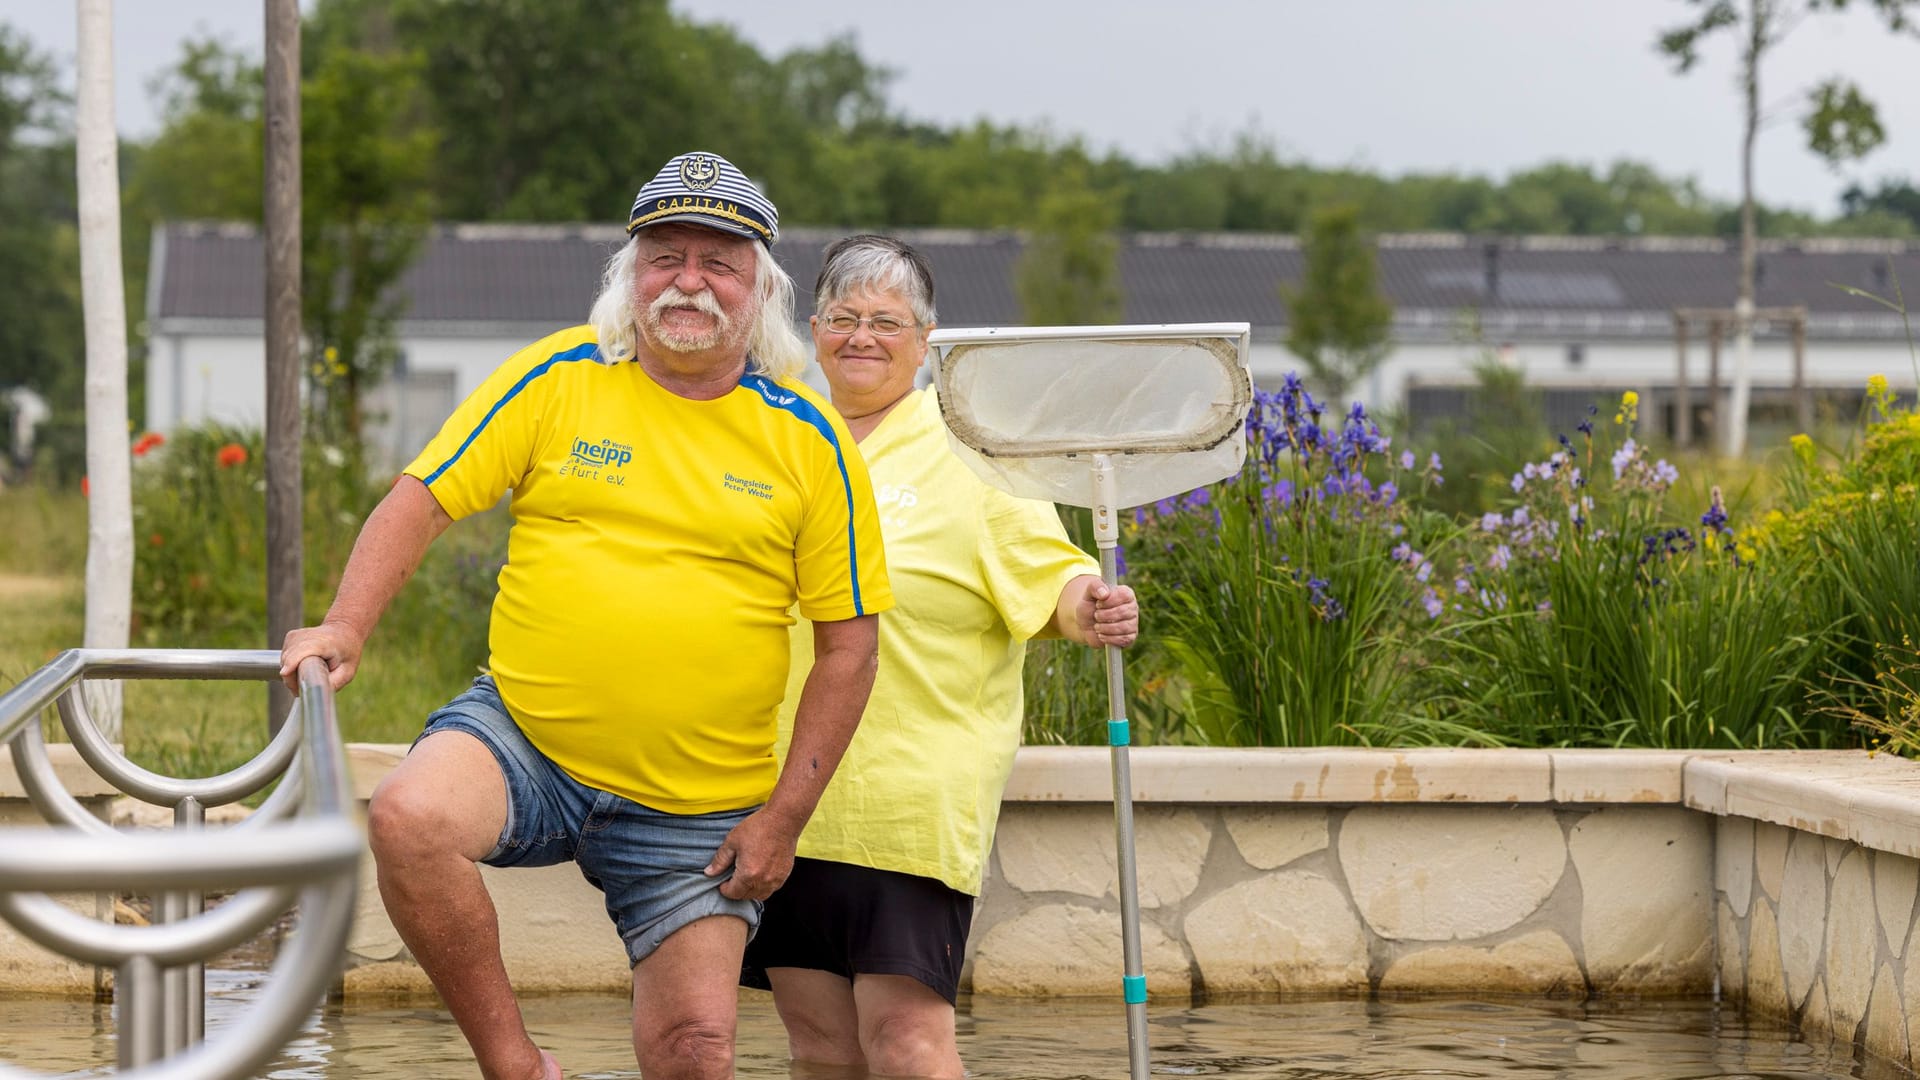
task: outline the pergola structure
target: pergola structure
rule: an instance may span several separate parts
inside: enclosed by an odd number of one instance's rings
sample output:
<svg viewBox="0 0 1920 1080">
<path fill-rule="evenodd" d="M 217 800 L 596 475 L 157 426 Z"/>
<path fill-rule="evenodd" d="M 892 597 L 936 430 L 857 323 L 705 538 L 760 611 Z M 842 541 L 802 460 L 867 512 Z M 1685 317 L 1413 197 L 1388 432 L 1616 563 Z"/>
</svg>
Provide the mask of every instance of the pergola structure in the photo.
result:
<svg viewBox="0 0 1920 1080">
<path fill-rule="evenodd" d="M 1675 413 L 1674 439 L 1677 446 L 1688 447 L 1694 438 L 1688 358 L 1690 336 L 1694 327 L 1704 327 L 1708 350 L 1707 394 L 1710 435 L 1720 435 L 1720 351 L 1727 332 L 1735 323 L 1734 308 L 1677 308 L 1672 309 L 1676 348 Z M 1755 324 L 1784 325 L 1791 336 L 1792 360 L 1791 383 L 1797 422 L 1802 430 L 1810 429 L 1813 423 L 1812 401 L 1805 378 L 1805 351 L 1807 327 L 1806 307 L 1755 308 L 1752 319 Z"/>
</svg>

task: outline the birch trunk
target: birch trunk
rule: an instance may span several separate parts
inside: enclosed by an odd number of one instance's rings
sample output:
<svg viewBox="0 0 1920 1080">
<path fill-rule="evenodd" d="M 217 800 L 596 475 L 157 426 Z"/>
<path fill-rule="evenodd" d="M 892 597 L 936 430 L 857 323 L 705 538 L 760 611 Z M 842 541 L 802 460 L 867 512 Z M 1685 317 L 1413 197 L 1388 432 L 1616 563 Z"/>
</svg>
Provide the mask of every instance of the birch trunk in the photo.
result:
<svg viewBox="0 0 1920 1080">
<path fill-rule="evenodd" d="M 1734 313 L 1734 356 L 1723 451 L 1728 457 L 1742 456 L 1746 449 L 1751 390 L 1757 235 L 1754 195 L 1754 154 L 1760 121 L 1759 96 L 1759 69 L 1762 56 L 1770 44 L 1775 14 L 1770 0 L 1750 0 L 1747 41 L 1742 51 L 1743 118 L 1741 230 L 1737 294 Z"/>
<path fill-rule="evenodd" d="M 126 648 L 129 638 L 133 561 L 127 397 L 127 351 L 116 133 L 113 113 L 112 0 L 78 0 L 76 169 L 85 342 L 86 461 L 89 489 L 84 645 L 88 648 Z M 88 704 L 103 733 L 115 743 L 122 739 L 120 686 L 116 681 L 88 683 Z"/>
</svg>

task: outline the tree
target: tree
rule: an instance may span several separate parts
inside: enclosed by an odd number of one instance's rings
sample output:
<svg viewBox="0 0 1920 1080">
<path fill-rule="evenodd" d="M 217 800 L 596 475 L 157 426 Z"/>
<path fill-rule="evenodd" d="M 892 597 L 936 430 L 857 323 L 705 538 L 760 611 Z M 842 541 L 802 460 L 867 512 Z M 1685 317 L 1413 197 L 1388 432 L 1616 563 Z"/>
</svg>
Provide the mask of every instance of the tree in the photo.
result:
<svg viewBox="0 0 1920 1080">
<path fill-rule="evenodd" d="M 361 45 L 350 28 L 331 28 L 321 21 L 301 92 L 303 321 L 310 352 L 308 361 L 319 433 L 352 447 L 360 445 L 363 397 L 389 372 L 398 353 L 393 329 L 405 301 L 393 288 L 412 262 L 432 216 L 433 204 L 427 184 L 440 135 L 415 117 L 422 104 L 420 75 L 425 61 L 417 52 L 375 52 Z"/>
<path fill-rule="evenodd" d="M 1812 15 L 1845 11 L 1854 0 L 1746 0 L 1744 10 L 1736 0 L 1685 0 L 1696 12 L 1688 21 L 1659 35 L 1658 49 L 1673 59 L 1678 73 L 1686 73 L 1699 61 L 1701 42 L 1724 29 L 1736 37 L 1743 121 L 1741 160 L 1742 183 L 1739 273 L 1734 315 L 1735 344 L 1729 421 L 1725 426 L 1725 453 L 1744 454 L 1751 380 L 1752 322 L 1755 300 L 1756 225 L 1754 191 L 1754 149 L 1761 124 L 1761 67 L 1766 58 L 1795 29 Z M 1809 91 L 1802 123 L 1810 150 L 1834 165 L 1867 155 L 1885 139 L 1876 108 L 1851 81 L 1835 75 Z M 1913 33 L 1916 28 L 1910 15 L 1920 0 L 1859 0 L 1861 6 L 1870 6 L 1892 33 Z"/>
<path fill-rule="evenodd" d="M 1870 194 L 1857 184 L 1850 187 L 1842 196 L 1842 214 L 1846 220 L 1904 221 L 1909 230 L 1920 230 L 1920 188 L 1907 181 L 1896 181 L 1888 179 L 1881 182 L 1877 191 Z"/>
<path fill-rule="evenodd" d="M 162 131 L 143 149 L 130 182 L 130 203 L 156 219 L 261 220 L 263 202 L 263 79 L 260 62 L 217 40 L 197 39 L 184 42 L 177 66 L 154 79 L 148 88 L 161 102 Z"/>
<path fill-rule="evenodd" d="M 0 389 L 21 384 L 41 392 L 61 410 L 77 409 L 80 393 L 81 319 L 78 295 L 77 244 L 73 229 L 75 176 L 71 162 L 69 97 L 58 84 L 53 64 L 7 25 L 0 24 L 0 280 L 8 283 L 0 293 Z"/>
<path fill-rule="evenodd" d="M 810 128 L 803 110 L 840 120 L 863 116 L 859 93 L 845 97 L 846 82 L 830 79 L 803 56 L 782 70 L 724 25 L 696 25 L 673 14 L 665 0 L 577 0 L 563 5 L 526 0 L 404 0 L 368 5 L 365 0 L 328 0 L 321 8 L 347 3 L 389 10 L 395 45 L 423 54 L 426 98 L 434 123 L 449 135 L 433 164 L 442 210 L 452 220 L 614 220 L 624 213 L 638 187 L 659 164 L 690 148 L 721 151 L 772 193 L 786 215 L 813 190 Z M 822 55 L 844 55 L 830 43 Z"/>
<path fill-rule="evenodd" d="M 1117 244 L 1112 234 L 1115 215 L 1112 200 L 1070 175 L 1040 201 L 1026 248 L 1016 270 L 1018 292 L 1027 326 L 1108 324 L 1118 321 L 1124 304 L 1117 278 Z"/>
<path fill-rule="evenodd" d="M 392 331 L 403 301 L 392 290 L 410 263 L 434 211 L 430 179 L 440 136 L 423 118 L 420 53 L 371 48 L 365 12 L 338 2 L 316 12 L 307 45 L 302 84 L 302 310 L 317 429 L 357 446 L 363 395 L 386 374 L 396 353 Z M 155 218 L 260 219 L 262 208 L 262 73 L 258 62 L 219 42 L 200 40 L 185 45 L 181 63 L 159 86 L 166 100 L 164 128 L 143 156 L 136 182 L 139 203 Z"/>
<path fill-rule="evenodd" d="M 1343 401 L 1352 386 L 1375 370 L 1386 354 L 1392 319 L 1392 306 L 1379 291 L 1376 257 L 1372 241 L 1360 231 L 1358 210 L 1350 205 L 1335 205 L 1313 213 L 1303 245 L 1306 266 L 1299 288 L 1281 287 L 1281 297 L 1288 311 L 1287 347 L 1304 361 L 1314 382 L 1332 399 Z"/>
<path fill-rule="evenodd" d="M 80 0 L 78 8 L 78 117 L 75 155 L 79 209 L 83 311 L 85 321 L 87 466 L 92 488 L 88 509 L 84 644 L 89 649 L 125 649 L 130 634 L 133 561 L 131 499 L 131 458 L 127 436 L 127 327 L 122 269 L 118 140 L 113 121 L 112 23 L 110 0 Z M 118 682 L 89 683 L 88 696 L 94 718 L 107 740 L 120 741 L 121 697 Z"/>
</svg>

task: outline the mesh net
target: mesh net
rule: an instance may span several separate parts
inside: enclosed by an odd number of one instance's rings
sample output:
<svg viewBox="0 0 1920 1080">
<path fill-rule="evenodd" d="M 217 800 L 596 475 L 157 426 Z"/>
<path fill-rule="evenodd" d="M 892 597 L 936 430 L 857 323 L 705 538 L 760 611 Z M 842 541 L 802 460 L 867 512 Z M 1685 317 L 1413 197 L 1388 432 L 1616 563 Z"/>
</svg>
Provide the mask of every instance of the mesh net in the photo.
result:
<svg viewBox="0 0 1920 1080">
<path fill-rule="evenodd" d="M 1077 506 L 1090 506 L 1092 454 L 1107 454 L 1116 474 L 1118 507 L 1135 506 L 1177 494 L 1236 473 L 1245 457 L 1243 422 L 1252 399 L 1245 323 L 1184 326 L 937 331 L 931 340 L 938 397 L 954 450 L 986 481 L 1013 494 Z"/>
</svg>

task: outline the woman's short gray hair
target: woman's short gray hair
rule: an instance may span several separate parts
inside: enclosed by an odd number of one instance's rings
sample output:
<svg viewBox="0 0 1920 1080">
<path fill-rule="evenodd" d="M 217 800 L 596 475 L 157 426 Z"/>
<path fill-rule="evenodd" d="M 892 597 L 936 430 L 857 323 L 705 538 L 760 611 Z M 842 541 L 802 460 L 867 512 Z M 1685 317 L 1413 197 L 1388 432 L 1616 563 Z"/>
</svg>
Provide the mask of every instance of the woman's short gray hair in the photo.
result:
<svg viewBox="0 0 1920 1080">
<path fill-rule="evenodd" d="M 824 251 L 822 267 L 814 288 L 816 313 L 857 293 L 898 292 L 907 298 L 915 322 L 923 328 L 937 322 L 932 271 L 925 257 L 905 241 L 878 234 L 858 234 L 836 241 Z"/>
<path fill-rule="evenodd" d="M 758 302 L 748 343 L 748 370 L 778 380 L 797 378 L 808 361 L 808 351 L 796 331 L 793 318 L 794 290 L 792 279 L 764 246 L 755 246 L 755 292 Z M 614 363 L 632 359 L 635 353 L 638 315 L 634 308 L 634 279 L 639 233 L 609 258 L 603 269 L 601 289 L 590 310 L 589 321 L 595 328 L 603 362 Z"/>
</svg>

